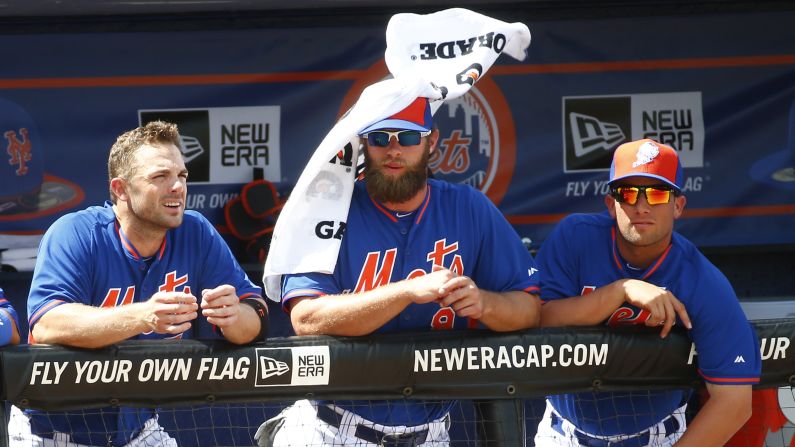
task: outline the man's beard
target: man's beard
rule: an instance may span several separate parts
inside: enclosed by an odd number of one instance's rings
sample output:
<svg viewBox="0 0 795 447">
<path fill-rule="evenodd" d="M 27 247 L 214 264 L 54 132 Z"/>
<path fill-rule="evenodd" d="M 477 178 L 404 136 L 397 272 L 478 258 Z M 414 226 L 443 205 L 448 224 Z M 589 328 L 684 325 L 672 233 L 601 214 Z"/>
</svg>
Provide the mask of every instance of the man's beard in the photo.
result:
<svg viewBox="0 0 795 447">
<path fill-rule="evenodd" d="M 430 153 L 430 144 L 426 142 L 422 157 L 415 165 L 406 165 L 406 170 L 400 176 L 396 177 L 384 174 L 381 167 L 373 166 L 373 162 L 369 158 L 365 148 L 365 163 L 364 178 L 367 191 L 373 198 L 383 203 L 401 203 L 406 202 L 415 196 L 426 184 L 428 176 L 427 172 Z M 387 158 L 384 163 L 390 162 Z"/>
</svg>

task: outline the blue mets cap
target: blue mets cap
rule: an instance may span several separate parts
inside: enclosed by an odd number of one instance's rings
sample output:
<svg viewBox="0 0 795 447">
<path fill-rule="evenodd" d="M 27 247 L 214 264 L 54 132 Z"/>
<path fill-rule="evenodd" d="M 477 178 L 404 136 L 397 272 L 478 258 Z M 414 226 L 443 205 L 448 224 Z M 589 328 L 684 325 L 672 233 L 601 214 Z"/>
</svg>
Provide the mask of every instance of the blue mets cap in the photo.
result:
<svg viewBox="0 0 795 447">
<path fill-rule="evenodd" d="M 769 154 L 752 165 L 750 171 L 750 175 L 755 181 L 769 185 L 782 190 L 795 191 L 795 100 L 793 100 L 790 109 L 788 119 L 788 137 L 784 149 Z"/>
<path fill-rule="evenodd" d="M 75 184 L 63 179 L 49 175 L 44 172 L 44 154 L 41 136 L 35 122 L 27 111 L 15 103 L 4 98 L 0 98 L 0 233 L 4 230 L 3 222 L 27 220 L 54 213 L 75 205 L 83 200 L 83 191 Z"/>
</svg>

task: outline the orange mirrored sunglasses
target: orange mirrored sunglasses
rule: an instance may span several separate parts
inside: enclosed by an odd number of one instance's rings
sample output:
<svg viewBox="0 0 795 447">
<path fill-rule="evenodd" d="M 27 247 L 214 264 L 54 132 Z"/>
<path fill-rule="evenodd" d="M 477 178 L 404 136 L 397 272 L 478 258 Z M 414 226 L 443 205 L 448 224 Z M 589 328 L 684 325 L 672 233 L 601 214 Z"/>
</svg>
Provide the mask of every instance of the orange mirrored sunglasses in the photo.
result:
<svg viewBox="0 0 795 447">
<path fill-rule="evenodd" d="M 665 186 L 656 185 L 652 186 L 619 186 L 611 189 L 611 196 L 620 203 L 626 203 L 633 206 L 637 203 L 640 193 L 643 192 L 649 205 L 657 205 L 669 202 L 671 195 L 676 195 L 676 191 L 672 188 Z"/>
</svg>

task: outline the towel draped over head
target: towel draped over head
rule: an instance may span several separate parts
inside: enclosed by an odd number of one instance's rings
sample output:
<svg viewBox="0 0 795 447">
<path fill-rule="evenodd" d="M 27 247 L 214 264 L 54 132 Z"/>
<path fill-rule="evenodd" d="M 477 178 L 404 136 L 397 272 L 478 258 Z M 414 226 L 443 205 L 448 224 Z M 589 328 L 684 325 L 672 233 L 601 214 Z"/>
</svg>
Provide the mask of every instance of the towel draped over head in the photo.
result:
<svg viewBox="0 0 795 447">
<path fill-rule="evenodd" d="M 432 113 L 439 109 L 444 100 L 462 96 L 484 75 L 502 52 L 523 61 L 530 42 L 530 32 L 526 25 L 519 23 L 506 23 L 462 8 L 454 8 L 426 15 L 404 13 L 393 15 L 387 26 L 385 59 L 392 78 L 378 82 L 366 88 L 352 108 L 338 121 L 316 149 L 297 182 L 277 221 L 265 265 L 263 279 L 267 296 L 277 302 L 281 299 L 281 274 L 314 272 L 333 274 L 340 247 L 339 227 L 346 222 L 354 184 L 359 153 L 359 134 L 361 130 L 406 108 L 419 97 L 430 98 Z"/>
</svg>

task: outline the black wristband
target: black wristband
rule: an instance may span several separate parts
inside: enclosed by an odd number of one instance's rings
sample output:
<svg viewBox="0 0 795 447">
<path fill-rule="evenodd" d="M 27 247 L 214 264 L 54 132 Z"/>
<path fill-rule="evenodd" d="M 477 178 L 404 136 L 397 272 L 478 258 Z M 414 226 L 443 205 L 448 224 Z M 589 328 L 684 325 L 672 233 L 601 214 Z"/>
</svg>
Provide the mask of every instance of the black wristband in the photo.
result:
<svg viewBox="0 0 795 447">
<path fill-rule="evenodd" d="M 248 297 L 240 300 L 240 304 L 245 304 L 253 308 L 256 312 L 260 319 L 260 331 L 253 341 L 263 341 L 267 339 L 269 320 L 267 306 L 261 302 L 261 298 Z"/>
</svg>

